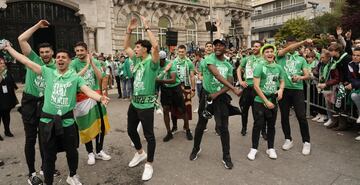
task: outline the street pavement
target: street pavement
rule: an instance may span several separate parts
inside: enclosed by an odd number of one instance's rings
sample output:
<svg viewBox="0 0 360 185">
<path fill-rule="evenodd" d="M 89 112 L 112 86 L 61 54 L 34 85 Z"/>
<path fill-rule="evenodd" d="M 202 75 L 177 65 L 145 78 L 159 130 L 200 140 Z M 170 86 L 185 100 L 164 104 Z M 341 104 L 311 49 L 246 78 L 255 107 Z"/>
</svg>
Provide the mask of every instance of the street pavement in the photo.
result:
<svg viewBox="0 0 360 185">
<path fill-rule="evenodd" d="M 251 145 L 252 114 L 249 115 L 248 135 L 244 136 L 240 135 L 241 125 L 240 116 L 231 117 L 229 126 L 231 145 L 231 156 L 235 167 L 231 170 L 225 169 L 222 163 L 222 153 L 220 139 L 214 132 L 214 120 L 209 121 L 208 130 L 204 135 L 201 147 L 202 151 L 196 161 L 190 161 L 189 156 L 194 142 L 186 140 L 185 132 L 181 131 L 183 120 L 178 121 L 179 132 L 174 135 L 174 139 L 166 143 L 161 140 L 167 134 L 161 115 L 155 115 L 155 134 L 157 143 L 156 147 L 153 178 L 149 181 L 144 183 L 141 179 L 144 163 L 134 168 L 128 168 L 128 163 L 132 158 L 135 151 L 127 134 L 127 112 L 129 101 L 117 99 L 114 88 L 110 93 L 111 102 L 107 108 L 112 131 L 105 138 L 104 148 L 113 158 L 109 161 L 97 161 L 94 166 L 87 166 L 87 155 L 84 144 L 79 146 L 79 167 L 78 172 L 81 182 L 86 185 L 148 184 L 153 185 L 201 185 L 205 184 L 218 185 L 222 184 L 231 185 L 266 185 L 284 184 L 289 185 L 360 185 L 360 143 L 355 141 L 359 125 L 352 130 L 343 132 L 336 132 L 325 128 L 321 124 L 309 121 L 312 149 L 311 155 L 305 157 L 301 153 L 302 145 L 298 123 L 292 111 L 290 119 L 292 130 L 292 134 L 295 145 L 290 151 L 283 151 L 281 148 L 284 138 L 281 128 L 279 113 L 276 127 L 275 148 L 278 155 L 278 160 L 269 159 L 265 152 L 267 145 L 265 140 L 261 139 L 256 161 L 249 161 L 246 157 Z M 20 114 L 14 109 L 11 113 L 11 128 L 15 138 L 4 137 L 5 141 L 0 141 L 0 159 L 4 160 L 5 165 L 0 167 L 0 184 L 13 185 L 25 185 L 28 171 L 24 154 L 24 132 Z M 68 172 L 65 153 L 59 153 L 55 167 L 62 172 L 60 176 L 55 178 L 55 184 L 61 185 L 66 183 Z M 194 134 L 197 118 L 197 113 L 193 113 L 193 119 L 190 123 L 190 127 Z M 40 158 L 37 145 L 36 170 L 40 168 Z M 238 105 L 238 97 L 233 96 L 232 104 Z M 196 97 L 193 101 L 193 108 L 198 106 Z M 146 141 L 141 139 L 146 150 Z M 0 133 L 3 137 L 3 129 L 1 125 Z M 18 93 L 20 101 L 21 92 Z"/>
</svg>

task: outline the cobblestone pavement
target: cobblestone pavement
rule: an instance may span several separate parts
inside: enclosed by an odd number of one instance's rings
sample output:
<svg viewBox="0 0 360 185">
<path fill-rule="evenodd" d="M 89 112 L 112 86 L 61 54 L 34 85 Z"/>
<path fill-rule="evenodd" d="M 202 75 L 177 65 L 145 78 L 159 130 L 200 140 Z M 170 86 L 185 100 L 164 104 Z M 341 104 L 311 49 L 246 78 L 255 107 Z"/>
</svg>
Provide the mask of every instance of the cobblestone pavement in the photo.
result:
<svg viewBox="0 0 360 185">
<path fill-rule="evenodd" d="M 260 184 L 285 184 L 328 185 L 333 184 L 360 185 L 360 143 L 354 140 L 359 127 L 351 131 L 337 132 L 324 128 L 321 124 L 309 121 L 312 145 L 312 152 L 310 156 L 301 155 L 302 144 L 298 124 L 293 112 L 291 116 L 292 133 L 295 145 L 290 151 L 280 150 L 283 143 L 283 135 L 280 124 L 280 114 L 276 126 L 275 148 L 278 155 L 278 160 L 272 160 L 265 154 L 266 142 L 261 139 L 256 161 L 249 161 L 246 157 L 251 145 L 252 114 L 249 115 L 248 135 L 244 136 L 240 135 L 240 116 L 230 117 L 231 154 L 234 165 L 232 170 L 225 169 L 221 161 L 222 157 L 220 139 L 214 132 L 214 120 L 209 121 L 208 131 L 204 134 L 201 153 L 196 161 L 190 161 L 189 156 L 194 141 L 187 141 L 184 132 L 180 131 L 174 135 L 174 139 L 164 144 L 162 140 L 166 133 L 162 117 L 155 114 L 155 134 L 157 143 L 155 157 L 153 179 L 143 184 L 150 184 L 156 185 L 167 184 L 249 184 L 253 185 Z M 117 99 L 114 89 L 110 93 L 111 102 L 108 108 L 111 130 L 110 134 L 105 137 L 104 149 L 112 156 L 111 161 L 97 161 L 93 167 L 86 164 L 87 158 L 85 146 L 81 145 L 79 149 L 79 166 L 78 173 L 84 185 L 101 185 L 106 184 L 110 185 L 125 184 L 142 184 L 141 177 L 143 169 L 143 164 L 133 168 L 128 168 L 127 165 L 133 156 L 135 150 L 131 147 L 126 128 L 126 117 L 129 101 Z M 0 159 L 5 160 L 5 165 L 0 167 L 0 184 L 13 185 L 18 185 L 26 184 L 27 167 L 24 154 L 24 132 L 21 118 L 18 112 L 14 109 L 11 114 L 11 128 L 15 136 L 14 138 L 5 137 L 5 141 L 0 141 Z M 61 171 L 61 176 L 55 178 L 55 184 L 66 184 L 66 177 L 68 173 L 65 154 L 60 152 L 55 166 Z M 194 131 L 198 115 L 194 112 L 190 127 Z M 238 98 L 234 97 L 232 104 L 238 105 Z M 39 153 L 37 153 L 37 169 L 39 169 Z M 193 99 L 193 106 L 197 107 L 197 99 Z M 178 127 L 182 128 L 183 121 L 179 120 Z M 3 129 L 1 125 L 0 132 L 3 137 Z M 18 92 L 19 98 L 22 92 Z M 143 139 L 144 147 L 146 143 Z"/>
</svg>

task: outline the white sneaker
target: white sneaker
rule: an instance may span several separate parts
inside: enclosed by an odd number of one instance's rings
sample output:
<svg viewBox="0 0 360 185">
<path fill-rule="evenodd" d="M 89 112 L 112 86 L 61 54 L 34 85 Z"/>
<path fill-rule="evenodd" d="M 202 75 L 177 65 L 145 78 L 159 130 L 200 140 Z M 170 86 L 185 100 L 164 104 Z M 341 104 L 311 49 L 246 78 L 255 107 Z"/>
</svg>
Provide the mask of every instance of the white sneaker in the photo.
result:
<svg viewBox="0 0 360 185">
<path fill-rule="evenodd" d="M 293 141 L 292 141 L 288 139 L 286 139 L 285 142 L 282 147 L 283 150 L 289 150 L 294 146 Z"/>
<path fill-rule="evenodd" d="M 360 141 L 360 136 L 359 136 L 355 138 L 355 140 Z"/>
<path fill-rule="evenodd" d="M 323 124 L 323 125 L 327 127 L 328 126 L 333 123 L 332 119 L 328 119 L 328 121 Z"/>
<path fill-rule="evenodd" d="M 360 121 L 360 116 L 359 116 L 356 121 L 356 123 L 358 123 L 359 125 Z"/>
<path fill-rule="evenodd" d="M 134 167 L 136 166 L 141 162 L 147 158 L 147 154 L 145 152 L 144 150 L 140 155 L 137 151 L 135 154 L 133 158 L 129 163 L 129 167 Z"/>
<path fill-rule="evenodd" d="M 277 155 L 275 149 L 271 148 L 269 149 L 267 149 L 266 152 L 268 154 L 269 158 L 273 159 L 277 159 Z"/>
<path fill-rule="evenodd" d="M 82 184 L 79 180 L 79 176 L 78 175 L 74 175 L 73 177 L 68 176 L 66 182 L 70 185 L 82 185 Z"/>
<path fill-rule="evenodd" d="M 88 154 L 88 159 L 87 164 L 90 165 L 94 165 L 95 163 L 95 154 L 92 152 Z"/>
<path fill-rule="evenodd" d="M 313 121 L 317 121 L 321 116 L 321 114 L 319 113 L 311 120 Z"/>
<path fill-rule="evenodd" d="M 247 158 L 252 161 L 255 160 L 257 152 L 257 149 L 251 148 L 250 152 L 248 153 Z"/>
<path fill-rule="evenodd" d="M 198 112 L 198 108 L 193 111 L 195 113 L 197 113 Z"/>
<path fill-rule="evenodd" d="M 111 156 L 107 154 L 102 150 L 97 154 L 95 156 L 96 159 L 100 159 L 106 161 L 110 160 L 111 158 Z"/>
<path fill-rule="evenodd" d="M 146 162 L 144 169 L 143 176 L 142 174 L 142 179 L 143 181 L 147 181 L 151 179 L 153 174 L 153 169 L 152 165 L 151 165 L 147 163 Z"/>
<path fill-rule="evenodd" d="M 325 115 L 321 115 L 321 116 L 317 121 L 318 123 L 322 123 L 325 122 L 326 118 L 326 116 Z"/>
<path fill-rule="evenodd" d="M 306 141 L 303 145 L 302 154 L 305 155 L 309 155 L 311 150 L 311 144 L 307 142 Z"/>
</svg>

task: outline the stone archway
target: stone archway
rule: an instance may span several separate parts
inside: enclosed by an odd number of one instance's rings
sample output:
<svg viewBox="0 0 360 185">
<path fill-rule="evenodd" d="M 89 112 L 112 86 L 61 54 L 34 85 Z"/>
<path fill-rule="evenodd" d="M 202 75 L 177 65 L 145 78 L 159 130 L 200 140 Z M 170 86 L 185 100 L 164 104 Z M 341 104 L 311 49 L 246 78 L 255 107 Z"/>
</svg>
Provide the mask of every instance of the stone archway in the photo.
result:
<svg viewBox="0 0 360 185">
<path fill-rule="evenodd" d="M 29 41 L 29 42 L 33 49 L 37 52 L 37 45 L 42 42 L 48 42 L 53 45 L 54 49 L 58 49 L 63 48 L 73 52 L 73 45 L 78 41 L 83 41 L 83 29 L 80 23 L 81 21 L 79 17 L 75 15 L 78 9 L 75 10 L 63 5 L 42 1 L 8 1 L 4 10 L 0 11 L 0 25 L 7 25 L 0 27 L 0 36 L 9 40 L 18 51 L 19 49 L 17 38 L 21 33 L 35 24 L 41 19 L 47 19 L 52 25 L 47 29 L 38 30 Z M 23 80 L 24 76 L 23 71 L 21 66 L 15 65 L 12 69 L 17 81 Z"/>
</svg>

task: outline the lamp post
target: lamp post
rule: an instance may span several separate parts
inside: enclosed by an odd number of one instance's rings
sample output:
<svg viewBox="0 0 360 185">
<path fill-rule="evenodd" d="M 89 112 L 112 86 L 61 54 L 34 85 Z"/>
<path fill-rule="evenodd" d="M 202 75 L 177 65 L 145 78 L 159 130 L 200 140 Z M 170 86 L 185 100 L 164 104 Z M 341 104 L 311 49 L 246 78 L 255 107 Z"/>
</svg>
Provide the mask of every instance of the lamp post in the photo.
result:
<svg viewBox="0 0 360 185">
<path fill-rule="evenodd" d="M 210 16 L 209 14 L 210 20 L 210 26 L 211 24 L 210 29 L 210 41 L 213 42 L 213 27 L 212 12 L 212 0 L 209 0 L 209 7 L 210 11 L 209 12 Z"/>
<path fill-rule="evenodd" d="M 312 9 L 313 9 L 313 15 L 314 17 L 313 18 L 317 17 L 316 16 L 316 10 L 319 4 L 319 3 L 314 2 L 310 1 L 308 1 L 308 4 L 310 4 Z"/>
</svg>

